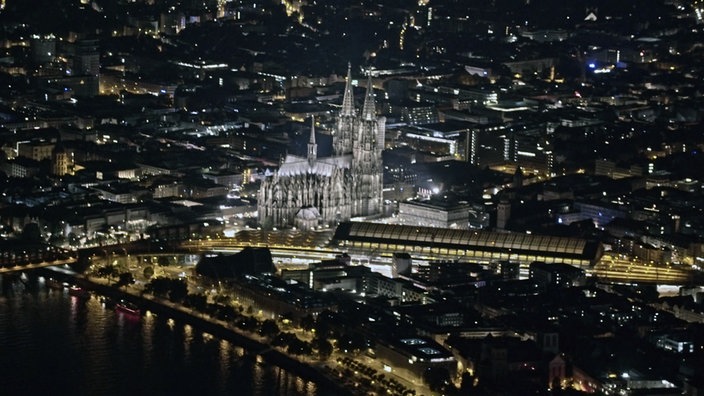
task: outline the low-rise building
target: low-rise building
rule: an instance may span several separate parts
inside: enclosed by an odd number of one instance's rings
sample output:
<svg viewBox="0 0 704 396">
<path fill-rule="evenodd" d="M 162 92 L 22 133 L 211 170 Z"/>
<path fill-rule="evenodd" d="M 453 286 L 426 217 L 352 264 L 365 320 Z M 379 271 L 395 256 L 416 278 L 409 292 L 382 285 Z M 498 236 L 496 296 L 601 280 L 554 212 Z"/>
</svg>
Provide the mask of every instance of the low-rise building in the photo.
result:
<svg viewBox="0 0 704 396">
<path fill-rule="evenodd" d="M 458 203 L 434 201 L 428 201 L 411 200 L 399 202 L 399 219 L 402 224 L 415 225 L 430 227 L 449 228 L 458 229 L 469 229 L 470 210 L 473 208 L 469 203 L 463 202 Z"/>
<path fill-rule="evenodd" d="M 584 286 L 586 283 L 586 275 L 584 270 L 567 264 L 559 263 L 547 264 L 543 262 L 534 262 L 530 264 L 529 273 L 530 278 L 542 285 L 549 287 L 569 287 Z"/>
<path fill-rule="evenodd" d="M 412 337 L 410 338 L 405 338 L 382 341 L 378 341 L 374 349 L 376 357 L 379 360 L 390 370 L 396 370 L 402 373 L 418 380 L 423 380 L 426 372 L 432 368 L 441 368 L 447 370 L 451 378 L 457 370 L 457 362 L 453 355 L 441 345 L 431 339 L 423 337 Z"/>
</svg>

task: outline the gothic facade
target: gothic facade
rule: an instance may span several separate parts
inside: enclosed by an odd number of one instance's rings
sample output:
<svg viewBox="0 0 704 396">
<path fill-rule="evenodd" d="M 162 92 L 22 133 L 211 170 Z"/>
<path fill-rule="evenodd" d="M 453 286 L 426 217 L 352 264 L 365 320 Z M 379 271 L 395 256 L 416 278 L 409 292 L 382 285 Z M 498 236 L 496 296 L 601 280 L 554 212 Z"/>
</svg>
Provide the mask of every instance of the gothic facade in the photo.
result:
<svg viewBox="0 0 704 396">
<path fill-rule="evenodd" d="M 319 225 L 333 226 L 339 222 L 348 220 L 354 217 L 364 217 L 382 213 L 382 153 L 385 130 L 385 118 L 376 116 L 375 104 L 371 76 L 368 81 L 364 102 L 361 112 L 355 109 L 350 69 L 348 69 L 342 107 L 332 134 L 333 156 L 318 159 L 314 120 L 311 126 L 311 133 L 306 157 L 287 155 L 278 169 L 264 179 L 258 194 L 258 212 L 260 224 L 266 228 L 278 227 L 282 228 L 294 226 L 304 229 L 309 229 Z"/>
</svg>

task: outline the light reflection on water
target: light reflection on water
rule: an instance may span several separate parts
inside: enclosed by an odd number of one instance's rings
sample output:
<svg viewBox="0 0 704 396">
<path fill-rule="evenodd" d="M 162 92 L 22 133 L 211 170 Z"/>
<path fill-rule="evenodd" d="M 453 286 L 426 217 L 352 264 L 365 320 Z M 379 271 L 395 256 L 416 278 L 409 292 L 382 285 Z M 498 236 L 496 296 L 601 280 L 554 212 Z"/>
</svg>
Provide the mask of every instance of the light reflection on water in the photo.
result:
<svg viewBox="0 0 704 396">
<path fill-rule="evenodd" d="M 68 295 L 66 291 L 46 289 L 43 284 L 34 294 L 24 293 L 21 288 L 14 288 L 14 293 L 0 297 L 0 371 L 3 379 L 2 394 L 57 394 L 88 395 L 174 395 L 191 394 L 214 395 L 303 395 L 314 396 L 331 394 L 314 384 L 275 366 L 256 363 L 241 347 L 201 332 L 189 325 L 168 319 L 164 316 L 145 313 L 138 321 L 117 313 L 110 307 L 106 307 L 96 296 L 86 299 Z"/>
</svg>

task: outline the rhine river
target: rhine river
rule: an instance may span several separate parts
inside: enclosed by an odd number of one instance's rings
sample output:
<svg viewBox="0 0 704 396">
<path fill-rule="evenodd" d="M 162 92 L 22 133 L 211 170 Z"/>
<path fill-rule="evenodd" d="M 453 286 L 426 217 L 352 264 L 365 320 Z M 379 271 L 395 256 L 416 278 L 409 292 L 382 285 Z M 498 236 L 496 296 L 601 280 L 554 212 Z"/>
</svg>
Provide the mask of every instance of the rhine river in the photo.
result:
<svg viewBox="0 0 704 396">
<path fill-rule="evenodd" d="M 69 295 L 67 289 L 59 290 L 46 288 L 41 279 L 28 290 L 20 281 L 9 284 L 6 279 L 0 297 L 0 388 L 3 395 L 231 395 L 303 395 L 316 396 L 334 393 L 281 368 L 256 362 L 251 358 L 245 357 L 243 349 L 230 342 L 218 339 L 188 325 L 147 313 L 139 317 L 131 317 L 104 306 L 99 297 L 81 298 Z"/>
</svg>

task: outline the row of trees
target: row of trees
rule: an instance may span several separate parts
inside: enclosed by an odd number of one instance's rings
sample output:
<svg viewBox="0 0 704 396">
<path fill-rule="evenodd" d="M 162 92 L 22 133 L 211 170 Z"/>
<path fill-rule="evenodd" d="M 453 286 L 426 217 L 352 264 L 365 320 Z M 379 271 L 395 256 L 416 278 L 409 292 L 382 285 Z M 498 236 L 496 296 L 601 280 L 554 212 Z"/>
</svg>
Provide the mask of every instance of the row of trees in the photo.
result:
<svg viewBox="0 0 704 396">
<path fill-rule="evenodd" d="M 316 356 L 325 360 L 334 352 L 335 348 L 344 353 L 359 353 L 370 347 L 370 341 L 359 330 L 341 325 L 336 312 L 324 311 L 316 317 L 308 315 L 298 320 L 298 326 L 303 330 L 313 334 L 313 338 L 309 341 L 300 338 L 292 331 L 282 330 L 282 326 L 289 327 L 293 315 L 282 315 L 283 323 L 270 319 L 259 320 L 253 313 L 252 307 L 246 308 L 233 304 L 231 298 L 221 295 L 216 297 L 213 302 L 209 302 L 208 297 L 201 293 L 188 293 L 188 285 L 185 279 L 160 276 L 152 279 L 153 269 L 146 266 L 144 277 L 150 280 L 144 285 L 144 292 L 180 304 L 202 314 L 224 321 L 241 330 L 263 338 L 272 346 L 282 349 L 294 356 Z M 107 265 L 97 269 L 96 274 L 109 279 L 117 278 L 115 285 L 119 287 L 134 283 L 134 276 L 129 272 L 121 272 L 117 266 Z M 335 345 L 329 340 L 336 340 Z"/>
<path fill-rule="evenodd" d="M 144 292 L 147 293 L 153 294 L 154 296 L 168 298 L 171 302 L 180 303 L 188 296 L 188 287 L 186 281 L 180 278 L 174 279 L 168 277 L 160 276 L 149 281 L 144 288 Z"/>
<path fill-rule="evenodd" d="M 110 280 L 115 280 L 114 286 L 119 287 L 126 286 L 135 283 L 135 279 L 131 272 L 127 271 L 121 273 L 120 270 L 117 266 L 111 265 L 100 266 L 96 271 L 96 273 L 98 276 L 106 278 Z"/>
<path fill-rule="evenodd" d="M 333 346 L 331 342 L 321 336 L 317 336 L 311 341 L 302 340 L 292 332 L 282 332 L 278 322 L 272 319 L 266 319 L 261 321 L 252 315 L 252 309 L 245 310 L 242 306 L 235 307 L 227 299 L 219 298 L 213 303 L 209 303 L 206 294 L 189 294 L 186 281 L 182 279 L 173 279 L 165 277 L 158 277 L 149 281 L 145 286 L 144 292 L 167 298 L 172 302 L 181 303 L 185 306 L 203 314 L 228 322 L 239 329 L 257 335 L 266 339 L 273 346 L 282 348 L 292 355 L 303 356 L 310 356 L 316 354 L 322 359 L 329 357 L 333 351 Z M 324 331 L 317 334 L 329 334 Z"/>
</svg>

